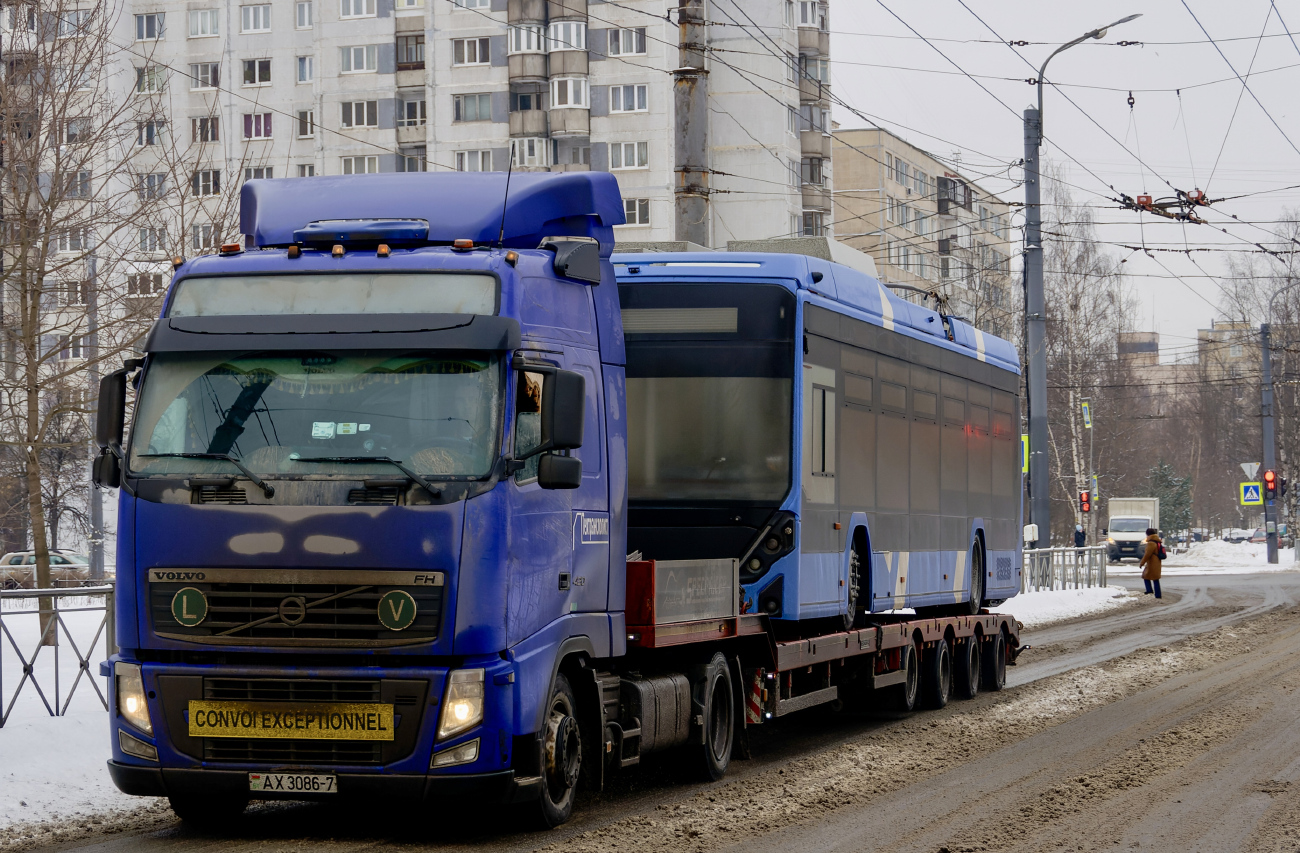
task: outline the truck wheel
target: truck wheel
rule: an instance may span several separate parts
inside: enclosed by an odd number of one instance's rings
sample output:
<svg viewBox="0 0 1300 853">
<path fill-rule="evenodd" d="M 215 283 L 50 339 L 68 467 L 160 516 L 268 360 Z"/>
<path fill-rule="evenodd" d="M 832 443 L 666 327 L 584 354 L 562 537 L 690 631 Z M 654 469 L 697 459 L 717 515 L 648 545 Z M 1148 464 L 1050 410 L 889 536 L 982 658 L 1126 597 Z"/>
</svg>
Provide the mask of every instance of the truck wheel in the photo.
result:
<svg viewBox="0 0 1300 853">
<path fill-rule="evenodd" d="M 581 766 L 582 744 L 576 712 L 576 698 L 564 674 L 557 674 L 549 703 L 540 747 L 543 783 L 539 800 L 539 817 L 542 828 L 553 828 L 566 822 L 571 815 Z"/>
<path fill-rule="evenodd" d="M 952 694 L 952 658 L 947 640 L 941 638 L 924 658 L 922 684 L 925 708 L 940 709 L 946 706 Z"/>
<path fill-rule="evenodd" d="M 915 708 L 919 692 L 920 678 L 916 647 L 914 643 L 909 643 L 901 649 L 901 669 L 906 672 L 906 679 L 903 683 L 889 689 L 888 709 L 899 712 L 911 712 Z"/>
<path fill-rule="evenodd" d="M 703 761 L 703 770 L 707 780 L 718 781 L 726 774 L 732 753 L 735 731 L 735 706 L 730 671 L 725 658 L 721 653 L 715 653 L 708 665 L 697 671 L 697 677 L 693 678 L 697 703 L 703 707 L 703 742 L 700 748 Z"/>
<path fill-rule="evenodd" d="M 226 828 L 245 811 L 249 801 L 247 797 L 227 794 L 199 795 L 171 795 L 168 799 L 173 812 L 184 822 L 199 828 L 211 830 Z"/>
<path fill-rule="evenodd" d="M 991 692 L 1001 691 L 1005 685 L 1006 677 L 1006 636 L 999 631 L 994 638 L 985 641 L 983 645 L 982 674 L 982 686 L 984 690 Z"/>
<path fill-rule="evenodd" d="M 973 699 L 980 691 L 981 671 L 981 655 L 979 637 L 972 635 L 959 643 L 955 653 L 955 674 L 954 683 L 956 695 L 962 699 Z"/>
<path fill-rule="evenodd" d="M 985 573 L 983 553 L 977 541 L 972 546 L 970 554 L 970 575 L 969 582 L 970 596 L 968 601 L 956 606 L 955 615 L 978 615 L 982 606 L 985 589 Z"/>
<path fill-rule="evenodd" d="M 844 630 L 852 630 L 857 621 L 858 609 L 858 601 L 860 596 L 861 580 L 861 561 L 855 547 L 850 550 L 847 589 L 847 610 L 843 616 Z"/>
</svg>

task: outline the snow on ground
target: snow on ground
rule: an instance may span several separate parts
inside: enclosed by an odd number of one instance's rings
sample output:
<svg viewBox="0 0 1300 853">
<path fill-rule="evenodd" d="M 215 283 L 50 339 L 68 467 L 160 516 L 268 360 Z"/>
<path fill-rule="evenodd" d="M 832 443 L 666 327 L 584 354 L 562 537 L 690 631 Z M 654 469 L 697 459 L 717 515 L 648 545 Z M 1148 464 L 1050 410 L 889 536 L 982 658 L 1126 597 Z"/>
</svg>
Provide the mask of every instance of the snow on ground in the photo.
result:
<svg viewBox="0 0 1300 853">
<path fill-rule="evenodd" d="M 1021 593 L 995 608 L 991 612 L 1012 614 L 1028 628 L 1035 628 L 1085 615 L 1094 614 L 1131 604 L 1140 596 L 1118 586 L 1101 587 Z"/>
<path fill-rule="evenodd" d="M 1266 544 L 1232 543 L 1219 540 L 1197 543 L 1192 543 L 1186 552 L 1170 555 L 1169 559 L 1163 562 L 1162 574 L 1233 574 L 1278 571 L 1300 571 L 1300 563 L 1296 563 L 1294 548 L 1279 549 L 1279 560 L 1276 565 L 1268 563 Z M 1108 574 L 1134 575 L 1142 573 L 1136 561 L 1126 561 L 1120 564 L 1111 564 L 1108 568 Z"/>
<path fill-rule="evenodd" d="M 0 827 L 136 808 L 149 801 L 121 794 L 111 782 L 105 764 L 110 757 L 107 713 L 89 678 L 106 694 L 108 680 L 98 675 L 98 663 L 107 657 L 102 633 L 93 653 L 87 653 L 103 617 L 102 598 L 65 599 L 59 607 L 98 606 L 100 611 L 66 613 L 63 618 L 73 641 L 92 664 L 68 701 L 68 691 L 78 674 L 78 662 L 67 637 L 59 630 L 59 704 L 67 703 L 66 715 L 52 718 L 29 680 L 14 701 L 14 694 L 22 678 L 22 664 L 9 637 L 30 661 L 40 633 L 35 601 L 6 600 L 1 616 L 5 631 L 0 631 L 0 701 L 7 710 L 13 702 L 9 717 L 0 730 Z M 35 677 L 51 707 L 55 705 L 53 647 L 43 647 L 35 659 Z"/>
</svg>

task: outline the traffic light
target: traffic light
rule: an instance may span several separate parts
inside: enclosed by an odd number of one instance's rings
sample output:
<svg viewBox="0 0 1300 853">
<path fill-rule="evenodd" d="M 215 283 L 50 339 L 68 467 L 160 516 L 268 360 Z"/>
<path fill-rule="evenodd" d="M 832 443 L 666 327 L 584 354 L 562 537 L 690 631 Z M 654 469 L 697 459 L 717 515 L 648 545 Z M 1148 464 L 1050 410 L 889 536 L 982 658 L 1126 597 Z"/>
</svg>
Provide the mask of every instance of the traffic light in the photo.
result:
<svg viewBox="0 0 1300 853">
<path fill-rule="evenodd" d="M 1275 470 L 1269 469 L 1264 472 L 1263 479 L 1265 494 L 1264 496 L 1266 500 L 1271 501 L 1277 498 L 1277 476 Z"/>
<path fill-rule="evenodd" d="M 1089 513 L 1091 510 L 1091 495 L 1090 491 L 1084 490 L 1079 492 L 1079 501 L 1081 513 Z"/>
</svg>

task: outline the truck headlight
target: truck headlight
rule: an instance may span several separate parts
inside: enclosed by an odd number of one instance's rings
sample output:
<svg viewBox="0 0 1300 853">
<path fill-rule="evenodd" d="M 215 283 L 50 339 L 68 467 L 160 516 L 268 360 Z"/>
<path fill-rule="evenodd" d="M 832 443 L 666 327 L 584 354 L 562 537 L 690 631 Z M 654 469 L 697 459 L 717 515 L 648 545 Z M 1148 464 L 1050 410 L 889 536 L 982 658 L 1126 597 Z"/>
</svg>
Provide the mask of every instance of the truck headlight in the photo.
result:
<svg viewBox="0 0 1300 853">
<path fill-rule="evenodd" d="M 146 734 L 152 736 L 152 727 L 147 705 L 147 698 L 142 679 L 141 668 L 138 664 L 116 662 L 114 670 L 115 676 L 118 713 L 135 727 Z"/>
<path fill-rule="evenodd" d="M 1108 544 L 1114 544 L 1115 540 L 1114 541 L 1113 537 L 1108 537 L 1107 540 L 1106 540 Z"/>
<path fill-rule="evenodd" d="M 485 672 L 482 668 L 452 671 L 449 675 L 437 735 L 440 740 L 451 737 L 480 723 L 484 715 L 484 690 Z"/>
</svg>

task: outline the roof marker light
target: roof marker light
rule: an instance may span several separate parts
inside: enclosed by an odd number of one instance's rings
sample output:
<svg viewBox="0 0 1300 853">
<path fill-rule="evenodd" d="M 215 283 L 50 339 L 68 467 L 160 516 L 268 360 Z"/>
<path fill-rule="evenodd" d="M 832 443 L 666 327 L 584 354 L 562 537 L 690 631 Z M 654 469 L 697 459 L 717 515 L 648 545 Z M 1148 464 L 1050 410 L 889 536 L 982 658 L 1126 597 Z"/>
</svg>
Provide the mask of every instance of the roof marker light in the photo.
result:
<svg viewBox="0 0 1300 853">
<path fill-rule="evenodd" d="M 385 258 L 390 256 L 390 249 L 388 245 L 380 243 L 377 247 L 376 251 L 377 257 Z"/>
<path fill-rule="evenodd" d="M 183 257 L 178 255 L 172 258 L 172 265 L 174 269 L 177 269 L 184 264 L 185 260 Z"/>
<path fill-rule="evenodd" d="M 242 246 L 238 243 L 225 243 L 220 246 L 219 252 L 223 255 L 237 254 L 243 251 Z"/>
<path fill-rule="evenodd" d="M 506 262 L 513 267 L 517 264 L 519 257 L 518 253 L 512 250 L 506 252 L 504 257 Z"/>
<path fill-rule="evenodd" d="M 464 238 L 454 239 L 452 248 L 457 251 L 466 251 L 474 249 L 474 243 L 472 239 Z"/>
<path fill-rule="evenodd" d="M 287 257 L 290 259 L 298 259 L 301 255 L 301 248 L 296 245 L 290 245 L 287 250 Z"/>
<path fill-rule="evenodd" d="M 344 248 L 342 244 L 336 244 L 332 246 L 331 255 L 334 257 L 343 257 L 344 253 Z"/>
</svg>

